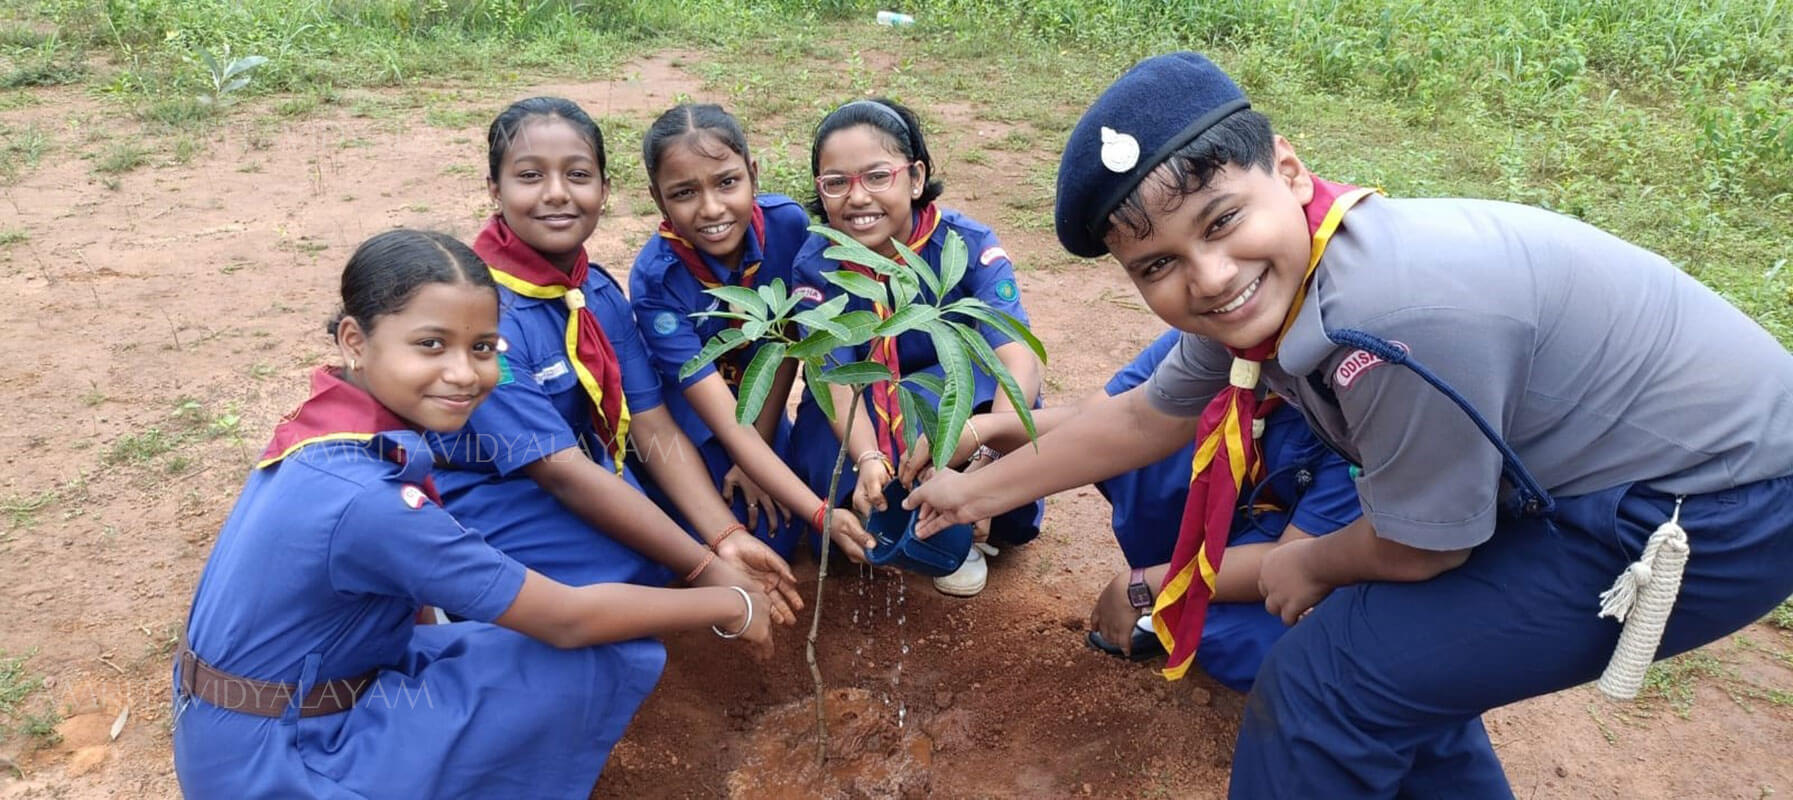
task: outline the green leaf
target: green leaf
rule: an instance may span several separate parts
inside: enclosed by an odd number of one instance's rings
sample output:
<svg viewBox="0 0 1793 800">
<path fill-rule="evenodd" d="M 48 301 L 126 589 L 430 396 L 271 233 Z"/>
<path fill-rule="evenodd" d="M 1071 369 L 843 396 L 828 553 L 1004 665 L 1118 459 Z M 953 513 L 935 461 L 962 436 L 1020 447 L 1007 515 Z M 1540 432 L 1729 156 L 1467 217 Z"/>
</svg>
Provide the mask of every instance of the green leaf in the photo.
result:
<svg viewBox="0 0 1793 800">
<path fill-rule="evenodd" d="M 258 67 L 268 62 L 266 57 L 252 55 L 235 60 L 225 70 L 223 77 L 229 78 Z"/>
<path fill-rule="evenodd" d="M 850 294 L 875 303 L 886 305 L 890 304 L 888 293 L 884 284 L 870 277 L 843 268 L 823 273 L 824 279 Z"/>
<path fill-rule="evenodd" d="M 943 296 L 941 277 L 935 273 L 933 269 L 920 255 L 903 243 L 893 238 L 892 242 L 911 273 L 929 288 L 935 298 L 939 298 Z"/>
<path fill-rule="evenodd" d="M 951 304 L 942 310 L 943 316 L 949 313 L 956 313 L 973 318 L 997 330 L 1012 341 L 1024 343 L 1032 350 L 1043 366 L 1047 363 L 1047 355 L 1044 346 L 1029 329 L 1009 314 L 994 309 L 976 298 L 964 298 Z"/>
<path fill-rule="evenodd" d="M 970 358 L 955 329 L 944 321 L 936 320 L 924 326 L 930 335 L 945 378 L 945 390 L 941 396 L 937 413 L 940 419 L 938 442 L 957 442 L 975 404 L 975 379 Z M 933 455 L 934 468 L 944 469 L 952 454 L 951 448 L 937 448 Z"/>
<path fill-rule="evenodd" d="M 764 336 L 770 325 L 768 321 L 760 319 L 754 319 L 746 322 L 741 328 L 742 333 L 744 338 L 749 341 L 753 341 L 758 340 Z"/>
<path fill-rule="evenodd" d="M 802 300 L 802 296 L 789 293 L 785 284 L 781 278 L 773 278 L 769 285 L 778 301 L 775 305 L 776 311 L 775 317 L 782 318 L 788 316 L 791 312 Z"/>
<path fill-rule="evenodd" d="M 824 250 L 823 257 L 840 261 L 847 261 L 863 265 L 881 274 L 889 274 L 895 266 L 890 260 L 855 240 L 849 235 L 830 226 L 818 223 L 810 225 L 809 230 L 831 241 L 834 245 Z"/>
<path fill-rule="evenodd" d="M 864 386 L 880 381 L 889 381 L 892 376 L 890 370 L 884 365 L 869 361 L 857 361 L 826 370 L 820 374 L 819 379 L 825 383 Z"/>
<path fill-rule="evenodd" d="M 948 322 L 956 331 L 975 360 L 981 364 L 986 372 L 994 377 L 1003 393 L 1007 396 L 1017 415 L 1021 420 L 1031 442 L 1038 438 L 1028 401 L 1015 379 L 979 331 L 972 326 L 954 322 Z"/>
<path fill-rule="evenodd" d="M 913 449 L 919 436 L 924 433 L 928 434 L 930 441 L 935 427 L 938 423 L 930 405 L 914 391 L 905 387 L 899 387 L 898 397 L 900 410 L 904 421 L 901 432 L 905 451 Z"/>
<path fill-rule="evenodd" d="M 768 316 L 772 316 L 774 310 L 779 308 L 781 304 L 780 299 L 775 295 L 770 286 L 763 285 L 758 287 L 756 293 L 766 305 Z"/>
<path fill-rule="evenodd" d="M 938 397 L 945 392 L 945 384 L 941 377 L 928 372 L 920 372 L 904 376 L 902 380 L 905 383 L 912 383 Z"/>
<path fill-rule="evenodd" d="M 750 426 L 757 418 L 772 389 L 778 367 L 785 357 L 787 346 L 782 342 L 768 342 L 761 347 L 744 372 L 737 398 L 737 423 Z"/>
<path fill-rule="evenodd" d="M 818 362 L 804 359 L 803 363 L 804 379 L 806 388 L 814 399 L 818 407 L 831 422 L 836 421 L 836 412 L 831 393 L 828 386 L 821 378 L 821 369 Z"/>
<path fill-rule="evenodd" d="M 705 366 L 744 341 L 745 337 L 741 330 L 734 328 L 727 328 L 716 335 L 694 356 L 682 366 L 679 375 L 681 381 L 685 380 Z"/>
<path fill-rule="evenodd" d="M 818 313 L 815 308 L 795 315 L 792 320 L 812 331 L 824 331 L 838 338 L 845 338 L 848 334 L 848 330 L 833 319 L 833 315 Z"/>
<path fill-rule="evenodd" d="M 707 311 L 691 312 L 688 316 L 692 318 L 716 318 L 734 320 L 745 322 L 757 321 L 760 318 L 747 314 L 729 311 L 718 310 L 716 311 Z"/>
<path fill-rule="evenodd" d="M 843 339 L 844 344 L 856 346 L 869 341 L 873 336 L 876 329 L 882 322 L 874 312 L 867 310 L 859 310 L 840 315 L 834 320 L 839 324 L 847 328 L 850 335 Z"/>
<path fill-rule="evenodd" d="M 896 312 L 879 324 L 872 334 L 879 337 L 893 337 L 922 326 L 939 318 L 938 309 L 924 304 L 916 304 L 907 306 Z"/>
<path fill-rule="evenodd" d="M 968 252 L 963 238 L 955 231 L 949 230 L 944 243 L 940 264 L 941 274 L 941 284 L 947 287 L 956 287 L 963 278 L 968 265 Z M 936 298 L 943 297 L 943 293 L 936 289 Z"/>
<path fill-rule="evenodd" d="M 763 319 L 769 316 L 769 309 L 764 299 L 754 290 L 737 286 L 721 286 L 705 290 L 706 293 L 718 298 L 736 310 L 746 312 L 757 318 Z"/>
<path fill-rule="evenodd" d="M 805 362 L 818 361 L 844 344 L 841 338 L 825 330 L 818 330 L 811 333 L 794 345 L 790 345 L 787 355 Z"/>
</svg>

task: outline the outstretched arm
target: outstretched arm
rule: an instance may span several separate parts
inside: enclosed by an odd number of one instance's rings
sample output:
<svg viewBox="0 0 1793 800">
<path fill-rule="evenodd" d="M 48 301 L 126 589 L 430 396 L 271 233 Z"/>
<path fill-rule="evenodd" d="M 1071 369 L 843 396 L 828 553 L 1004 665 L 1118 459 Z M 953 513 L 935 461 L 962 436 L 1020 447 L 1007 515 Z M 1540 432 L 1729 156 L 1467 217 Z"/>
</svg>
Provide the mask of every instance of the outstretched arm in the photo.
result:
<svg viewBox="0 0 1793 800">
<path fill-rule="evenodd" d="M 1037 449 L 1024 448 L 973 474 L 938 473 L 908 496 L 904 507 L 923 509 L 916 532 L 923 538 L 948 526 L 988 518 L 1052 493 L 1102 480 L 1162 459 L 1192 439 L 1198 422 L 1197 417 L 1175 417 L 1153 408 L 1141 390 L 1135 390 L 1080 406 L 1077 412 L 1041 438 Z"/>
<path fill-rule="evenodd" d="M 752 605 L 751 620 L 740 593 L 724 586 L 683 589 L 654 588 L 618 583 L 603 583 L 577 587 L 561 584 L 530 569 L 525 576 L 523 586 L 509 608 L 494 622 L 560 648 L 574 648 L 714 626 L 728 633 L 743 631 L 742 637 L 763 654 L 771 652 L 769 600 L 765 594 L 747 588 Z"/>
</svg>

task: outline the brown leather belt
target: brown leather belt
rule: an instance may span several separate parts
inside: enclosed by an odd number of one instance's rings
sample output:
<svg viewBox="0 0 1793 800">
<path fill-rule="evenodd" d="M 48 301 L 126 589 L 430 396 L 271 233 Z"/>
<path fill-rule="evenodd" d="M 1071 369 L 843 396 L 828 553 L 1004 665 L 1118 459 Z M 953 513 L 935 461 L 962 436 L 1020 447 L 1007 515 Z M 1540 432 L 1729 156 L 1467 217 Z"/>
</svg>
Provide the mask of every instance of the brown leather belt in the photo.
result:
<svg viewBox="0 0 1793 800">
<path fill-rule="evenodd" d="M 197 657 L 191 650 L 183 650 L 178 659 L 181 691 L 218 707 L 264 717 L 281 718 L 290 706 L 295 688 L 293 684 L 262 681 L 238 676 L 218 670 Z M 377 672 L 371 671 L 362 675 L 319 683 L 306 693 L 300 705 L 299 717 L 312 717 L 340 713 L 353 707 L 359 695 L 375 678 Z"/>
</svg>

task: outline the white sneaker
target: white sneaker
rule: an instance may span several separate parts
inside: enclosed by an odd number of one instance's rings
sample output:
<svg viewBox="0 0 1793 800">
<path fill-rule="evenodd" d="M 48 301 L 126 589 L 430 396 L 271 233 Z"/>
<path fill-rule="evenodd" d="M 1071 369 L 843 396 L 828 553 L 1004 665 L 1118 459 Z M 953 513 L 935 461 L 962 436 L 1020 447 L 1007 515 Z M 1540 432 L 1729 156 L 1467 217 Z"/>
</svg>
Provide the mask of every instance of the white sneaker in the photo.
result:
<svg viewBox="0 0 1793 800">
<path fill-rule="evenodd" d="M 948 595 L 960 597 L 972 597 L 980 593 L 986 586 L 988 567 L 985 556 L 993 556 L 999 553 L 998 549 L 985 543 L 975 543 L 959 568 L 951 574 L 933 579 L 936 590 Z"/>
</svg>

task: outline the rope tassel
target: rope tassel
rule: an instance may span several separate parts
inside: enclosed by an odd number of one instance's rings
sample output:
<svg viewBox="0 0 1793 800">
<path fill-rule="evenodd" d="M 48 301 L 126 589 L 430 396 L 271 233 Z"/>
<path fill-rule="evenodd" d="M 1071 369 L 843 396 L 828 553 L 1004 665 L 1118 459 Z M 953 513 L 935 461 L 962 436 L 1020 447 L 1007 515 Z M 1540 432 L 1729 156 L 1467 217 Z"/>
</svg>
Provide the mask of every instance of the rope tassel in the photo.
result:
<svg viewBox="0 0 1793 800">
<path fill-rule="evenodd" d="M 1637 696 L 1648 668 L 1654 659 L 1679 590 L 1689 553 L 1687 534 L 1678 522 L 1682 499 L 1677 498 L 1674 515 L 1651 534 L 1640 558 L 1621 573 L 1611 588 L 1601 594 L 1600 617 L 1613 617 L 1623 625 L 1616 649 L 1597 685 L 1602 693 L 1613 700 L 1631 700 Z"/>
</svg>

